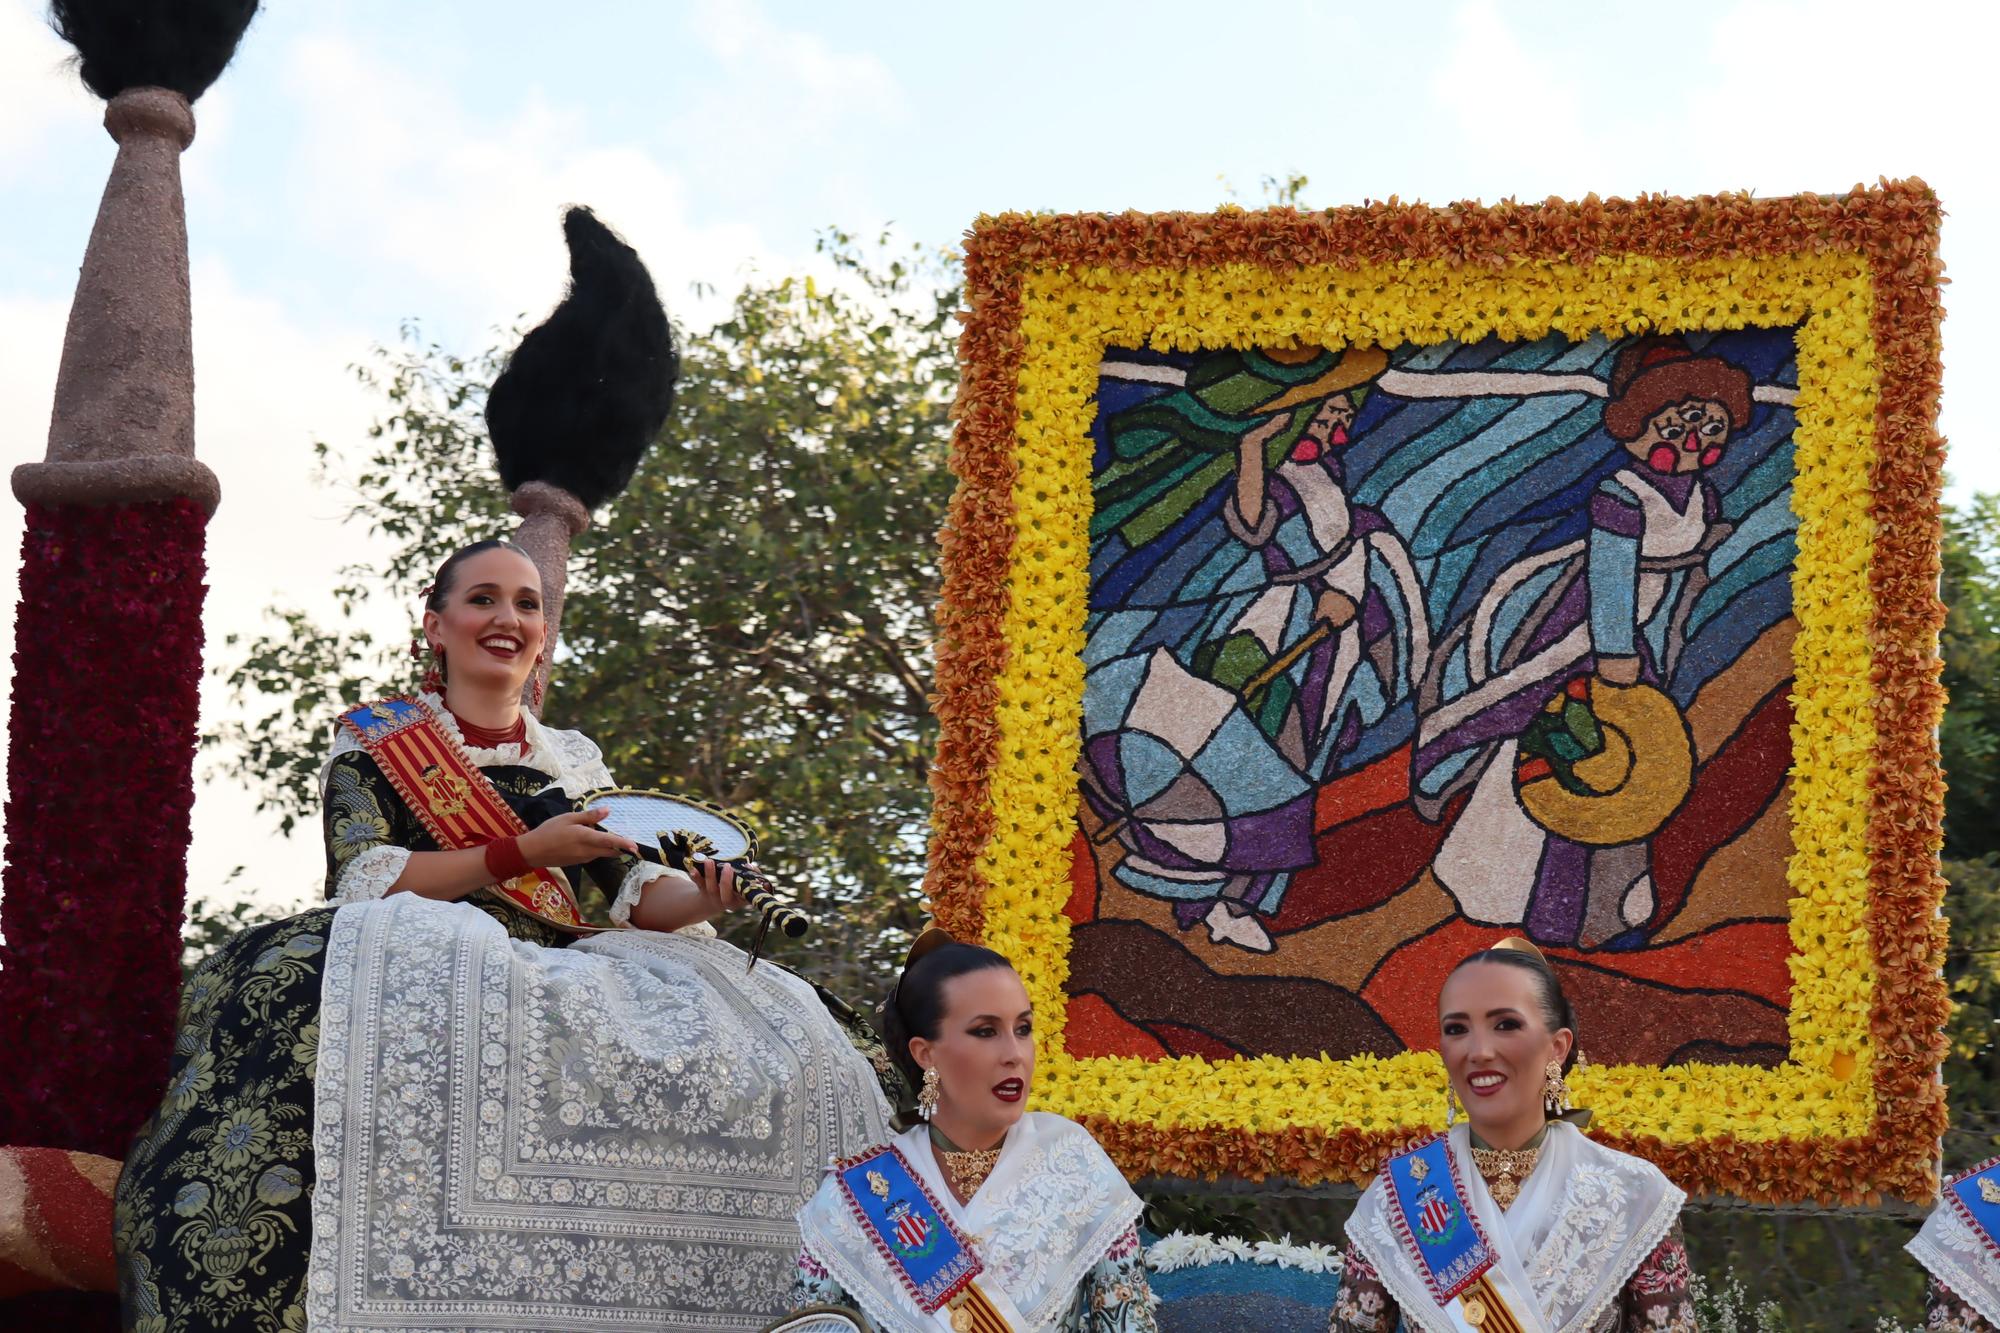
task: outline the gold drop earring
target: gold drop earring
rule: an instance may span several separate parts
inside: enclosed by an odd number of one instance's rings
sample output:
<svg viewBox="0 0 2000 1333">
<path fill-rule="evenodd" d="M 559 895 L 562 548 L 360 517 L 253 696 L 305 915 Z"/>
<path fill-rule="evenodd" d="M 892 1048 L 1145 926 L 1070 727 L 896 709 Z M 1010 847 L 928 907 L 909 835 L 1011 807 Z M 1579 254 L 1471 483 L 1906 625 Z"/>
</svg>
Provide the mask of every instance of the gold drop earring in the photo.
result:
<svg viewBox="0 0 2000 1333">
<path fill-rule="evenodd" d="M 940 1101 L 940 1080 L 935 1066 L 925 1069 L 917 1099 L 917 1111 L 921 1118 L 928 1121 L 934 1116 Z"/>
<path fill-rule="evenodd" d="M 1547 1114 L 1551 1117 L 1558 1117 L 1570 1109 L 1569 1092 L 1561 1064 L 1552 1060 L 1546 1063 L 1544 1071 L 1544 1103 Z"/>
</svg>

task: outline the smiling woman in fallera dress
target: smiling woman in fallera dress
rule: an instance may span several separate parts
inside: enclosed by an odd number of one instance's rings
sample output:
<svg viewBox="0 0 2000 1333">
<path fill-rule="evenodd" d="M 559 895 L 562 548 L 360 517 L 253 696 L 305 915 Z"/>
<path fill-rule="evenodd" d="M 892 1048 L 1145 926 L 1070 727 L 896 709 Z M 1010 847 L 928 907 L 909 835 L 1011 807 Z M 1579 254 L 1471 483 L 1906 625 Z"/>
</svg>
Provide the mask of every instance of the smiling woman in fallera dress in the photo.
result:
<svg viewBox="0 0 2000 1333">
<path fill-rule="evenodd" d="M 430 761 L 401 768 L 377 741 L 343 728 L 322 774 L 329 905 L 246 931 L 222 946 L 192 977 L 183 1000 L 167 1091 L 127 1158 L 117 1192 L 116 1238 L 126 1327 L 141 1333 L 365 1327 L 417 1329 L 671 1326 L 755 1329 L 784 1306 L 798 1243 L 789 1220 L 827 1157 L 880 1140 L 888 1114 L 872 1071 L 808 985 L 778 967 L 756 968 L 705 924 L 739 902 L 729 867 L 698 860 L 693 877 L 641 859 L 577 798 L 612 784 L 597 747 L 582 734 L 545 727 L 520 701 L 546 637 L 537 566 L 509 542 L 485 542 L 455 554 L 439 571 L 424 613 L 425 640 L 441 667 L 436 690 L 348 711 L 364 730 L 385 718 L 421 737 Z M 525 831 L 478 846 L 447 848 L 438 837 L 485 796 L 501 804 Z M 570 886 L 588 878 L 606 893 L 615 930 L 576 926 Z M 545 895 L 500 891 L 527 881 Z"/>
<path fill-rule="evenodd" d="M 1533 945 L 1514 938 L 1462 960 L 1439 994 L 1440 1048 L 1454 1098 L 1467 1112 L 1436 1147 L 1426 1145 L 1393 1159 L 1369 1187 L 1346 1226 L 1349 1244 L 1330 1333 L 1388 1333 L 1401 1325 L 1428 1333 L 1492 1333 L 1512 1327 L 1532 1333 L 1695 1333 L 1696 1323 L 1678 1214 L 1685 1196 L 1651 1164 L 1593 1143 L 1571 1121 L 1564 1075 L 1575 1066 L 1578 1022 L 1557 977 Z M 1415 1236 L 1449 1239 L 1481 1235 L 1495 1263 L 1479 1283 L 1441 1300 L 1443 1287 Z M 1459 1227 L 1458 1209 L 1471 1213 L 1477 1232 Z"/>
</svg>

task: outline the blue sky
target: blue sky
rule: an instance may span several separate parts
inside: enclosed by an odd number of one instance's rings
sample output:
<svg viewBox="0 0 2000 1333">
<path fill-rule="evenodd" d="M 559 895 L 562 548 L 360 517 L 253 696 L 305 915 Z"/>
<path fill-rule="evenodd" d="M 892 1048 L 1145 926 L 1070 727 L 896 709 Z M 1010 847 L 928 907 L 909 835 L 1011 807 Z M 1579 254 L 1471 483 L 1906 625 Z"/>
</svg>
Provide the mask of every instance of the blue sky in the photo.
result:
<svg viewBox="0 0 2000 1333">
<path fill-rule="evenodd" d="M 829 223 L 951 246 L 981 211 L 1209 208 L 1234 190 L 1254 204 L 1260 176 L 1306 173 L 1308 204 L 1663 192 L 1836 190 L 1881 176 L 1925 176 L 1949 210 L 1945 427 L 1960 488 L 2000 489 L 2000 456 L 1983 437 L 1997 393 L 1977 367 L 2000 356 L 2000 192 L 1989 163 L 1991 21 L 1974 4 L 1806 2 L 1307 4 L 1068 4 L 539 3 L 426 4 L 317 0 L 261 14 L 231 69 L 197 108 L 199 137 L 184 159 L 195 292 L 199 446 L 225 488 L 211 534 L 210 642 L 254 626 L 273 599 L 313 606 L 358 538 L 341 527 L 339 498 L 309 485 L 311 440 L 357 444 L 375 409 L 344 369 L 413 318 L 450 347 L 477 351 L 495 326 L 552 304 L 563 276 L 559 208 L 588 202 L 640 247 L 677 317 L 699 325 L 720 308 L 688 294 L 696 282 L 728 292 L 746 272 L 809 268 L 815 234 Z M 41 455 L 68 297 L 113 149 L 33 3 L 0 0 L 0 437 L 7 466 Z M 200 893 L 239 862 L 272 901 L 304 901 L 316 871 L 316 836 L 280 843 L 237 793 L 210 785 L 198 804 L 191 884 Z M 10 502 L 0 537 L 13 550 L 19 514 Z"/>
</svg>

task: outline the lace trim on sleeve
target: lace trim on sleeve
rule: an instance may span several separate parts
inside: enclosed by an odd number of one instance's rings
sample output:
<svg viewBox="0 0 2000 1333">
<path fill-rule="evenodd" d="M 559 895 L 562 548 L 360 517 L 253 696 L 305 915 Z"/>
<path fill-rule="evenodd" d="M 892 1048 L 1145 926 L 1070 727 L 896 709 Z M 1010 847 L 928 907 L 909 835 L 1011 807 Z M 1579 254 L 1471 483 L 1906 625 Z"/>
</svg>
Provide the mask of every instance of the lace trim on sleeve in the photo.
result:
<svg viewBox="0 0 2000 1333">
<path fill-rule="evenodd" d="M 645 861 L 641 861 L 627 871 L 609 908 L 609 918 L 617 927 L 632 928 L 631 913 L 638 903 L 645 885 L 666 876 L 668 872 L 664 867 Z"/>
<path fill-rule="evenodd" d="M 411 853 L 409 849 L 391 845 L 381 845 L 356 854 L 340 871 L 331 903 L 337 905 L 377 900 L 383 897 L 401 875 Z"/>
<path fill-rule="evenodd" d="M 636 906 L 644 886 L 674 873 L 665 867 L 649 862 L 641 861 L 627 872 L 609 909 L 609 917 L 615 926 L 632 929 L 631 914 Z M 673 933 L 700 938 L 714 938 L 718 934 L 710 922 L 696 922 L 679 929 Z"/>
</svg>

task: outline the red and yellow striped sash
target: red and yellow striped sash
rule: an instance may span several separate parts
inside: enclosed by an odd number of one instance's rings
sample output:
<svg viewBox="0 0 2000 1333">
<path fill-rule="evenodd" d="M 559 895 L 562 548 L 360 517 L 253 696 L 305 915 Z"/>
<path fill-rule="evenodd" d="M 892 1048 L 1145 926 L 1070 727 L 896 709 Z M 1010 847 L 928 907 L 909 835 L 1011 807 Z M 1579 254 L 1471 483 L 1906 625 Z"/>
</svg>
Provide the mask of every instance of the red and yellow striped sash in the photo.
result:
<svg viewBox="0 0 2000 1333">
<path fill-rule="evenodd" d="M 394 697 L 348 710 L 340 718 L 443 850 L 479 848 L 495 840 L 529 832 L 525 824 L 424 704 L 408 697 Z M 568 883 L 559 870 L 534 869 L 487 890 L 533 917 L 572 933 L 591 933 L 601 928 L 585 924 Z"/>
<path fill-rule="evenodd" d="M 1513 1312 L 1491 1281 L 1490 1274 L 1482 1274 L 1476 1282 L 1459 1296 L 1462 1317 L 1480 1333 L 1522 1333 L 1522 1328 Z"/>
</svg>

